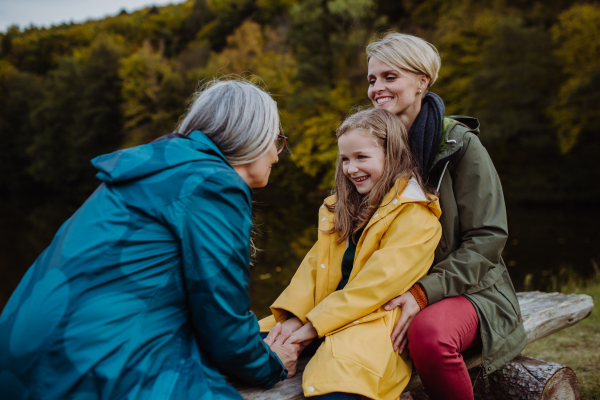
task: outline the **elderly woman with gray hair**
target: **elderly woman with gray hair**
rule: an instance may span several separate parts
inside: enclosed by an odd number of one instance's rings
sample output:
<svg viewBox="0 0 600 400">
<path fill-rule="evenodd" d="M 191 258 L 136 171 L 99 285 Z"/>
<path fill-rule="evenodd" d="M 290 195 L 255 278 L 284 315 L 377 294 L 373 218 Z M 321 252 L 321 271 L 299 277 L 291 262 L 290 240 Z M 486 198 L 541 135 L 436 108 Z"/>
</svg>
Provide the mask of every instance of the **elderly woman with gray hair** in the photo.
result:
<svg viewBox="0 0 600 400">
<path fill-rule="evenodd" d="M 266 186 L 272 163 L 276 163 L 287 139 L 279 134 L 278 107 L 266 92 L 246 81 L 214 81 L 200 92 L 176 133 L 161 138 L 152 143 L 97 157 L 92 160 L 102 184 L 59 230 L 48 248 L 36 260 L 13 294 L 0 317 L 0 385 L 5 399 L 100 399 L 119 398 L 158 399 L 242 398 L 222 377 L 220 370 L 251 384 L 269 387 L 294 372 L 299 345 L 283 345 L 288 336 L 276 329 L 263 342 L 256 318 L 249 310 L 249 272 L 251 217 L 251 188 Z"/>
</svg>

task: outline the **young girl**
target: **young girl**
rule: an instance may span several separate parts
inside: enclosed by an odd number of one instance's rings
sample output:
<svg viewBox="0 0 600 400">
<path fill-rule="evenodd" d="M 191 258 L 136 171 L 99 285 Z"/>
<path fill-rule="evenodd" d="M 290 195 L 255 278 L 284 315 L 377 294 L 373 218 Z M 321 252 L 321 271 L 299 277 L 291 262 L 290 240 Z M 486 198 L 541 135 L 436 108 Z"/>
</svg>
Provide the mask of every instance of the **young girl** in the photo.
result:
<svg viewBox="0 0 600 400">
<path fill-rule="evenodd" d="M 278 323 L 283 323 L 283 332 L 294 331 L 286 343 L 308 344 L 314 338 L 325 338 L 304 371 L 303 388 L 306 397 L 359 399 L 359 395 L 374 399 L 397 399 L 409 381 L 412 366 L 407 354 L 394 352 L 390 338 L 394 325 L 400 317 L 401 308 L 386 312 L 382 307 L 386 302 L 410 289 L 429 270 L 441 235 L 439 222 L 440 210 L 436 197 L 425 195 L 409 150 L 406 131 L 398 118 L 386 110 L 370 109 L 353 115 L 346 119 L 337 132 L 339 151 L 335 182 L 335 195 L 327 198 L 319 210 L 318 241 L 308 253 L 289 285 L 271 307 L 273 316 L 261 320 L 261 332 L 267 332 Z M 400 287 L 389 283 L 401 282 Z"/>
</svg>

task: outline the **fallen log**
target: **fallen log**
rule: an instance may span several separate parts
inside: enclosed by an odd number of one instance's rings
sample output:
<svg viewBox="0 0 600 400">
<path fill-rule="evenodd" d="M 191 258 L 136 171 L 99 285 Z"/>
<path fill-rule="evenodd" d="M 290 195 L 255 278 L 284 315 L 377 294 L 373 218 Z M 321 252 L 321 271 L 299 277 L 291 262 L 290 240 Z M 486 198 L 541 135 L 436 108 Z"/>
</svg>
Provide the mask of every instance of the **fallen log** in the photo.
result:
<svg viewBox="0 0 600 400">
<path fill-rule="evenodd" d="M 580 396 L 577 378 L 574 371 L 569 367 L 537 359 L 523 355 L 519 355 L 505 366 L 488 377 L 489 385 L 485 386 L 478 367 L 469 371 L 473 385 L 474 397 L 478 400 L 549 400 L 553 399 L 568 400 L 579 400 Z M 406 393 L 402 400 L 430 400 L 422 387 Z"/>
<path fill-rule="evenodd" d="M 498 371 L 488 377 L 490 385 L 487 389 L 481 381 L 475 386 L 477 399 L 486 400 L 514 399 L 519 400 L 548 400 L 552 399 L 569 400 L 578 400 L 580 396 L 577 378 L 574 371 L 569 367 L 536 359 L 528 356 L 520 355 Z"/>
<path fill-rule="evenodd" d="M 589 315 L 593 308 L 593 302 L 591 296 L 571 294 L 532 292 L 517 293 L 526 332 L 529 344 L 555 332 L 575 324 Z M 258 387 L 251 387 L 238 382 L 230 381 L 245 400 L 289 400 L 304 399 L 301 384 L 303 370 L 308 362 L 308 358 L 301 358 L 295 376 L 276 385 L 270 390 Z M 537 377 L 548 376 L 543 385 L 543 389 L 540 396 L 545 392 L 543 399 L 569 399 L 569 397 L 547 397 L 556 383 L 567 381 L 572 382 L 575 399 L 579 398 L 576 377 L 573 382 L 574 372 L 570 368 L 539 360 L 536 360 L 538 366 Z M 492 387 L 492 376 L 507 376 L 499 379 L 508 382 L 508 377 L 518 373 L 519 368 L 527 369 L 534 361 L 518 364 L 523 356 L 519 356 L 501 370 L 488 376 L 490 380 L 490 391 Z M 535 382 L 523 381 L 523 385 L 494 383 L 495 387 L 503 386 L 510 387 L 516 392 L 519 387 L 524 396 L 531 387 L 532 393 L 542 384 L 543 378 L 535 378 Z M 422 385 L 418 374 L 414 372 L 405 391 L 417 393 L 421 391 Z M 468 369 L 477 368 L 481 363 L 481 356 L 477 356 L 464 359 Z M 508 397 L 498 397 L 496 398 L 535 399 L 541 399 L 542 397 L 520 397 L 516 394 Z M 401 398 L 410 398 L 408 393 Z M 564 383 L 557 386 L 563 388 Z M 525 378 L 528 374 L 522 374 Z"/>
<path fill-rule="evenodd" d="M 289 378 L 282 382 L 277 384 L 270 390 L 266 390 L 263 388 L 252 387 L 236 382 L 230 381 L 244 399 L 249 400 L 300 400 L 305 399 L 301 386 L 302 382 L 302 374 L 310 358 L 308 357 L 298 359 L 297 372 L 293 377 Z"/>
</svg>

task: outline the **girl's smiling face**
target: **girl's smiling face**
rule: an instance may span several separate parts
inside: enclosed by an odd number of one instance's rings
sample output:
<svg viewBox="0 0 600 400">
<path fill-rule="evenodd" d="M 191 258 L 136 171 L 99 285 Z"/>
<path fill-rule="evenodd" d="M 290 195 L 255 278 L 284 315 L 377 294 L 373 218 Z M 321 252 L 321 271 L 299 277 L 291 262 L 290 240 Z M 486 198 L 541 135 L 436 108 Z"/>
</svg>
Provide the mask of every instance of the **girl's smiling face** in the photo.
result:
<svg viewBox="0 0 600 400">
<path fill-rule="evenodd" d="M 338 144 L 342 165 L 344 175 L 353 183 L 360 194 L 368 194 L 383 175 L 385 163 L 385 155 L 383 147 L 377 144 L 374 138 L 367 133 L 357 130 L 352 130 L 339 137 Z"/>
</svg>

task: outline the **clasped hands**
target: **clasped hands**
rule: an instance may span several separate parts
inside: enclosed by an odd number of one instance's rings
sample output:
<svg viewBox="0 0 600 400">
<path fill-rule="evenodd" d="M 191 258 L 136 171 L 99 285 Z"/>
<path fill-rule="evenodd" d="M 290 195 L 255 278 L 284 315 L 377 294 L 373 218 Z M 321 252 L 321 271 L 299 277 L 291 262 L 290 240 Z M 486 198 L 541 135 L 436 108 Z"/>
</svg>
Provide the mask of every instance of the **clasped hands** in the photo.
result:
<svg viewBox="0 0 600 400">
<path fill-rule="evenodd" d="M 271 330 L 268 335 L 264 340 L 267 345 L 275 352 L 284 365 L 288 372 L 288 377 L 295 376 L 298 357 L 304 348 L 318 335 L 311 322 L 303 325 L 301 321 L 297 318 L 291 318 L 282 324 L 278 323 Z"/>
<path fill-rule="evenodd" d="M 305 347 L 313 341 L 318 335 L 311 322 L 304 324 L 297 318 L 292 318 L 282 323 L 277 323 L 264 340 L 267 345 L 276 353 L 288 371 L 288 377 L 294 376 L 296 372 L 297 360 L 299 355 Z M 391 337 L 394 350 L 401 354 L 406 347 L 407 343 L 407 332 L 410 324 L 414 318 L 421 310 L 413 295 L 409 291 L 385 303 L 384 309 L 390 311 L 397 307 L 402 307 L 402 312 L 400 318 L 393 331 Z"/>
</svg>

